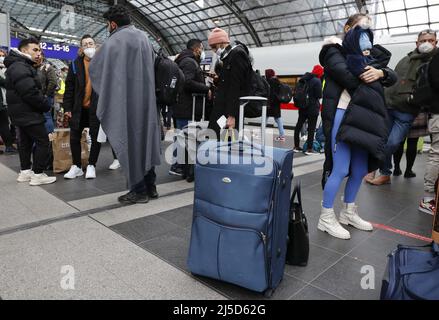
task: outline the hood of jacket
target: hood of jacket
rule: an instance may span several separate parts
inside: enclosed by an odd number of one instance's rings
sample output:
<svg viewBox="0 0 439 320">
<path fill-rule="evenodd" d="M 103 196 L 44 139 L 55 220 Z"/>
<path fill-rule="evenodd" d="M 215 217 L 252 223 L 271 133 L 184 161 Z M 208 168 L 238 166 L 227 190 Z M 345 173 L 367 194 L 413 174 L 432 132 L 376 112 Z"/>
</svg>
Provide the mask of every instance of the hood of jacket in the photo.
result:
<svg viewBox="0 0 439 320">
<path fill-rule="evenodd" d="M 189 49 L 185 49 L 179 54 L 175 60 L 175 61 L 178 65 L 183 59 L 188 58 L 194 59 L 197 63 L 199 63 L 199 59 L 194 55 L 193 51 Z"/>
<path fill-rule="evenodd" d="M 30 56 L 17 50 L 18 49 L 13 48 L 12 50 L 11 48 L 9 55 L 5 58 L 4 63 L 4 65 L 8 68 L 14 63 L 19 61 L 27 63 L 31 65 L 34 65 L 34 63 Z"/>
<path fill-rule="evenodd" d="M 305 80 L 306 81 L 310 80 L 315 77 L 317 76 L 309 72 L 306 72 L 301 78 L 301 80 Z"/>
</svg>

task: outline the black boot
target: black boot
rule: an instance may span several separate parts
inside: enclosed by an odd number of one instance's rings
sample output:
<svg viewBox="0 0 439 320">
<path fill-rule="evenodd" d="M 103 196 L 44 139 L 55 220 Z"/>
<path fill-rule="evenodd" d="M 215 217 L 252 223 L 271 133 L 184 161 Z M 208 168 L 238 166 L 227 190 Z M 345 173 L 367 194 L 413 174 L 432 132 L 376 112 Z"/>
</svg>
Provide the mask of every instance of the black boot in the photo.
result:
<svg viewBox="0 0 439 320">
<path fill-rule="evenodd" d="M 393 172 L 393 176 L 398 176 L 402 175 L 402 172 L 400 168 L 399 167 L 395 167 L 394 171 Z"/>
<path fill-rule="evenodd" d="M 192 164 L 187 165 L 188 168 L 187 169 L 187 174 L 186 181 L 189 182 L 189 183 L 194 181 L 194 165 Z"/>
<path fill-rule="evenodd" d="M 151 185 L 147 186 L 147 195 L 148 195 L 150 199 L 156 199 L 160 196 L 159 195 L 157 191 L 156 185 Z"/>
<path fill-rule="evenodd" d="M 148 203 L 149 199 L 148 194 L 146 193 L 137 193 L 133 191 L 130 191 L 130 192 L 126 194 L 119 197 L 118 200 L 120 203 L 125 204 L 145 203 Z"/>
<path fill-rule="evenodd" d="M 416 177 L 416 174 L 411 170 L 406 170 L 404 176 L 406 178 L 412 178 Z"/>
</svg>

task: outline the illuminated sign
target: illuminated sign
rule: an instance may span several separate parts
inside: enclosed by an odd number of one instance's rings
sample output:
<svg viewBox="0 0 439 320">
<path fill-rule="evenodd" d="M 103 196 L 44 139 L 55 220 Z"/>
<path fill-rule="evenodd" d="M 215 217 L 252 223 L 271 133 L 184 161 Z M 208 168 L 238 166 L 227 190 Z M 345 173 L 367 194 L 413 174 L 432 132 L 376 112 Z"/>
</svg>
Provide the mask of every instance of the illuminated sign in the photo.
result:
<svg viewBox="0 0 439 320">
<path fill-rule="evenodd" d="M 41 46 L 46 58 L 50 58 L 62 60 L 72 60 L 76 59 L 77 55 L 78 47 L 68 44 L 64 43 L 60 44 L 47 42 L 45 41 L 40 42 Z M 11 37 L 11 48 L 17 48 L 19 43 L 21 40 L 17 38 Z"/>
</svg>

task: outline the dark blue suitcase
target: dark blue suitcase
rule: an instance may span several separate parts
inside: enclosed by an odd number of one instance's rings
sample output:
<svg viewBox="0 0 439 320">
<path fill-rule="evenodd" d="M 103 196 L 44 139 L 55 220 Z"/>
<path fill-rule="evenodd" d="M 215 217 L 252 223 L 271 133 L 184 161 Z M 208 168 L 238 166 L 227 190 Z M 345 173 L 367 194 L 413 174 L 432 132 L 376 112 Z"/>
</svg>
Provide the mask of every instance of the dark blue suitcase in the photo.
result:
<svg viewBox="0 0 439 320">
<path fill-rule="evenodd" d="M 293 155 L 292 150 L 268 147 L 240 141 L 241 142 L 225 143 L 209 141 L 201 145 L 198 151 L 195 175 L 195 194 L 192 229 L 188 261 L 189 270 L 194 274 L 209 277 L 238 285 L 270 296 L 283 278 L 287 243 Z M 240 133 L 243 126 L 243 106 L 241 106 Z M 262 119 L 265 119 L 266 109 L 264 107 Z M 265 131 L 265 120 L 261 129 Z M 224 163 L 224 159 L 228 159 L 228 163 Z M 268 170 L 262 170 L 265 165 Z"/>
<path fill-rule="evenodd" d="M 397 245 L 399 246 L 388 255 L 388 262 L 382 283 L 381 296 L 381 300 L 439 300 L 439 244 L 433 243 L 422 247 Z"/>
</svg>

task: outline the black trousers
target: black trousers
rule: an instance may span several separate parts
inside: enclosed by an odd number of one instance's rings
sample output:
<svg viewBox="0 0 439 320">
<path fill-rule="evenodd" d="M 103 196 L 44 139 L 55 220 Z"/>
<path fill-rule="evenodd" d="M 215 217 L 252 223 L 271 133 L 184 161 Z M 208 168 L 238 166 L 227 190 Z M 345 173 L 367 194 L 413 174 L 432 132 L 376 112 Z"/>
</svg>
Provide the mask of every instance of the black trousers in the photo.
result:
<svg viewBox="0 0 439 320">
<path fill-rule="evenodd" d="M 33 152 L 33 170 L 36 174 L 40 174 L 45 170 L 49 153 L 49 138 L 44 123 L 36 125 L 23 127 L 17 127 L 18 135 L 18 147 L 21 166 L 21 170 L 26 170 L 31 169 L 32 164 L 31 160 L 31 156 Z M 33 150 L 34 143 L 36 148 Z"/>
<path fill-rule="evenodd" d="M 99 122 L 95 121 L 90 121 L 90 116 L 89 109 L 81 109 L 81 117 L 80 121 L 79 128 L 71 128 L 70 133 L 70 143 L 72 155 L 73 164 L 80 168 L 81 166 L 81 142 L 82 132 L 85 128 L 90 127 L 91 147 L 88 164 L 95 166 L 98 159 L 101 147 L 101 143 L 97 142 L 97 138 L 99 129 Z"/>
<path fill-rule="evenodd" d="M 412 170 L 417 154 L 417 146 L 419 138 L 407 138 L 406 163 L 407 162 L 406 168 L 406 172 L 408 172 Z M 395 152 L 393 156 L 395 168 L 400 168 L 400 162 L 402 158 L 404 151 L 404 149 L 405 139 L 401 144 L 397 151 Z"/>
<path fill-rule="evenodd" d="M 11 147 L 13 143 L 13 139 L 9 126 L 9 120 L 6 108 L 5 110 L 0 111 L 0 135 L 6 147 Z"/>
<path fill-rule="evenodd" d="M 314 138 L 315 131 L 318 117 L 318 113 L 317 115 L 309 115 L 305 112 L 299 110 L 299 116 L 294 132 L 294 147 L 300 148 L 300 132 L 306 120 L 308 120 L 308 136 L 307 143 L 308 149 L 312 149 Z"/>
<path fill-rule="evenodd" d="M 133 191 L 137 193 L 146 193 L 148 189 L 146 189 L 150 186 L 151 186 L 155 185 L 156 181 L 156 178 L 155 167 L 152 167 L 144 177 L 144 180 L 135 185 L 131 191 Z"/>
</svg>

